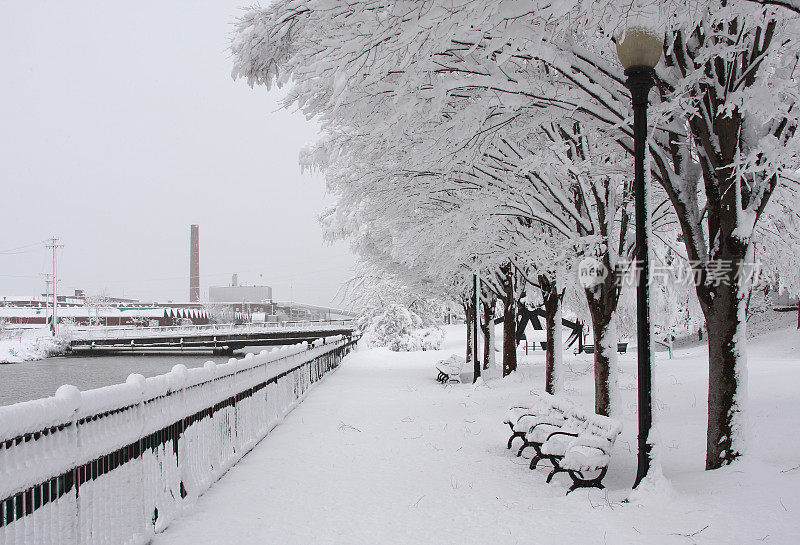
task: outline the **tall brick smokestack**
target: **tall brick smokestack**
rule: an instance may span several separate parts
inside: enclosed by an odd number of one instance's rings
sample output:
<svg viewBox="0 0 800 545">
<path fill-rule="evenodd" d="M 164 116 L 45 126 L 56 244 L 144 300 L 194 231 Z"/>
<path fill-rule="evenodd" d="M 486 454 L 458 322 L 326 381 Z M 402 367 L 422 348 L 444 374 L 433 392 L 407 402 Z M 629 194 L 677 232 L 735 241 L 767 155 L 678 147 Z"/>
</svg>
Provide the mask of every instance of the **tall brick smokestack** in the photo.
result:
<svg viewBox="0 0 800 545">
<path fill-rule="evenodd" d="M 199 302 L 200 298 L 200 283 L 199 260 L 199 225 L 191 225 L 190 244 L 190 291 L 189 298 L 190 302 Z"/>
</svg>

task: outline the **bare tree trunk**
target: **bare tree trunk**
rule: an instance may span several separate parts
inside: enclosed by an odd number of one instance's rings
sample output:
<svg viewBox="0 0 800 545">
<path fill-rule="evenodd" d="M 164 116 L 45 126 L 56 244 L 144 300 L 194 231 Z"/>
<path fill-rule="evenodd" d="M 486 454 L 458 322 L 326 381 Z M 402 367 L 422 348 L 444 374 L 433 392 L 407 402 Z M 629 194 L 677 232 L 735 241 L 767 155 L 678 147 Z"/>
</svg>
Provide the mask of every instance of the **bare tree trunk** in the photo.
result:
<svg viewBox="0 0 800 545">
<path fill-rule="evenodd" d="M 492 317 L 492 325 L 489 331 L 489 336 L 490 338 L 489 345 L 491 348 L 489 352 L 488 367 L 492 369 L 496 369 L 496 326 L 495 322 L 496 316 L 496 309 Z"/>
<path fill-rule="evenodd" d="M 742 406 L 747 396 L 746 333 L 745 307 L 746 299 L 737 285 L 723 285 L 716 287 L 712 306 L 708 310 L 706 321 L 708 336 L 709 366 L 708 415 L 706 469 L 715 469 L 730 463 L 741 454 L 743 437 Z"/>
<path fill-rule="evenodd" d="M 595 400 L 595 413 L 607 416 L 615 414 L 618 409 L 619 402 L 617 362 L 617 346 L 618 340 L 616 326 L 614 320 L 617 305 L 619 298 L 619 290 L 616 274 L 611 272 L 601 282 L 585 290 L 591 317 L 594 342 Z M 606 257 L 604 265 L 610 270 Z"/>
<path fill-rule="evenodd" d="M 560 389 L 560 376 L 563 346 L 562 336 L 561 299 L 558 289 L 557 282 L 546 275 L 542 274 L 538 277 L 544 303 L 546 330 L 546 366 L 545 389 L 547 393 L 556 394 Z"/>
<path fill-rule="evenodd" d="M 466 355 L 465 359 L 468 367 L 472 361 L 473 349 L 473 330 L 472 323 L 474 316 L 474 306 L 470 301 L 466 301 L 461 304 L 463 305 L 465 314 L 466 336 Z"/>
<path fill-rule="evenodd" d="M 739 202 L 747 186 L 739 186 L 735 165 L 739 150 L 739 132 L 744 123 L 735 113 L 716 120 L 722 154 L 716 161 L 725 168 L 715 168 L 708 164 L 703 164 L 706 187 L 713 186 L 719 193 L 709 192 L 708 213 L 709 238 L 714 241 L 709 253 L 709 258 L 702 272 L 702 282 L 697 284 L 696 289 L 706 320 L 709 358 L 708 415 L 706 469 L 717 469 L 734 461 L 742 452 L 744 445 L 743 406 L 747 396 L 746 318 L 753 278 L 747 274 L 748 263 L 754 260 L 754 249 L 748 237 L 742 237 L 739 231 Z"/>
<path fill-rule="evenodd" d="M 505 377 L 517 370 L 517 357 L 516 350 L 517 346 L 516 333 L 517 305 L 514 282 L 514 273 L 512 267 L 508 266 L 503 268 L 506 277 L 503 286 L 505 291 L 502 297 L 504 314 L 503 323 L 503 365 L 502 376 Z"/>
<path fill-rule="evenodd" d="M 609 322 L 603 322 L 593 319 L 594 355 L 595 383 L 595 413 L 608 416 L 615 414 L 618 406 L 614 399 L 618 397 L 617 352 L 617 344 L 618 340 L 616 328 L 612 317 Z"/>
<path fill-rule="evenodd" d="M 509 263 L 501 267 L 503 292 L 499 295 L 503 303 L 503 376 L 506 377 L 517 370 L 517 299 L 514 268 Z"/>
<path fill-rule="evenodd" d="M 496 303 L 496 298 L 492 293 L 488 296 L 489 302 L 482 305 L 483 315 L 482 327 L 483 339 L 483 364 L 482 366 L 484 370 L 489 369 L 494 360 L 494 348 L 493 344 L 494 338 L 493 334 Z"/>
<path fill-rule="evenodd" d="M 503 376 L 507 376 L 511 373 L 517 371 L 517 358 L 516 349 L 517 345 L 516 336 L 516 327 L 517 305 L 516 300 L 512 297 L 507 297 L 503 299 L 504 307 L 503 332 Z"/>
</svg>

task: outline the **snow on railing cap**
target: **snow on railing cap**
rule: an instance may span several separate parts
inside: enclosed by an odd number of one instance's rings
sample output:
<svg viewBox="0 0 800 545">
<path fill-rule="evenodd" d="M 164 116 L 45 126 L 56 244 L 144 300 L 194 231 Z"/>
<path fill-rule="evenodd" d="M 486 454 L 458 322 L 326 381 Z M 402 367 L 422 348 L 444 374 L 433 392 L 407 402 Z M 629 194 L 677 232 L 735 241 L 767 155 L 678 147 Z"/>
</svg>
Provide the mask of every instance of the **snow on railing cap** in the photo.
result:
<svg viewBox="0 0 800 545">
<path fill-rule="evenodd" d="M 74 385 L 65 384 L 58 388 L 55 393 L 55 398 L 62 401 L 70 406 L 74 406 L 73 410 L 77 410 L 81 400 L 81 391 Z"/>
<path fill-rule="evenodd" d="M 13 404 L 6 406 L 0 406 L 0 441 L 11 439 L 26 433 L 40 431 L 47 427 L 70 423 L 73 420 L 81 404 L 81 393 L 75 386 L 65 385 L 58 389 L 55 396 Z"/>
<path fill-rule="evenodd" d="M 133 373 L 127 377 L 125 382 L 130 385 L 139 388 L 141 394 L 143 394 L 145 390 L 146 383 L 146 379 L 143 374 Z"/>
<path fill-rule="evenodd" d="M 171 370 L 169 374 L 169 378 L 171 389 L 174 391 L 182 388 L 186 384 L 187 376 L 187 367 L 183 364 L 176 364 Z"/>
<path fill-rule="evenodd" d="M 81 392 L 81 405 L 77 414 L 77 418 L 82 418 L 91 416 L 141 402 L 146 391 L 146 378 L 143 383 L 137 383 L 135 378 L 133 382 L 129 382 L 114 384 Z"/>
</svg>

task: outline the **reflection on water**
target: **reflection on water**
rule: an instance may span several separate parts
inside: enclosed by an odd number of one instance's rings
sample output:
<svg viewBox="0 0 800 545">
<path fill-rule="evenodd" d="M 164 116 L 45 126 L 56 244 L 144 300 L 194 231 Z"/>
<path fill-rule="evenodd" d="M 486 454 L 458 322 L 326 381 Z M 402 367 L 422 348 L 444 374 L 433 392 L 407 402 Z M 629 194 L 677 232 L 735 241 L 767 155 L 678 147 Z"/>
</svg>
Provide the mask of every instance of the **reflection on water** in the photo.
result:
<svg viewBox="0 0 800 545">
<path fill-rule="evenodd" d="M 124 382 L 130 373 L 139 373 L 147 377 L 169 372 L 174 365 L 182 364 L 189 368 L 200 367 L 209 360 L 219 364 L 227 361 L 230 357 L 205 354 L 166 354 L 160 355 L 143 354 L 139 355 L 64 357 L 49 358 L 44 360 L 13 364 L 0 365 L 0 405 L 6 405 L 53 395 L 58 387 L 64 384 L 71 384 L 82 390 L 86 390 Z M 242 351 L 258 353 L 266 347 L 247 347 Z M 241 358 L 242 354 L 237 353 L 236 357 Z"/>
</svg>

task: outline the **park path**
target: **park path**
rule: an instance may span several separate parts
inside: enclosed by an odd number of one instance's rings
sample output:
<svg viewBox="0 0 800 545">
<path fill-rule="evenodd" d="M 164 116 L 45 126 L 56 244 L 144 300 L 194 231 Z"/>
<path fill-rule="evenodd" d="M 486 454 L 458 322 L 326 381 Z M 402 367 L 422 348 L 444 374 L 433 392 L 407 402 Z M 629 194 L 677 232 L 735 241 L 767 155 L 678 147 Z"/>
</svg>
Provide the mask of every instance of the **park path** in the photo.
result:
<svg viewBox="0 0 800 545">
<path fill-rule="evenodd" d="M 452 346 L 453 350 L 397 354 L 384 349 L 360 350 L 348 356 L 338 369 L 313 388 L 294 411 L 187 511 L 152 541 L 153 545 L 378 544 L 614 544 L 759 543 L 765 534 L 779 544 L 799 530 L 791 512 L 800 507 L 795 472 L 780 473 L 792 464 L 790 453 L 777 460 L 773 448 L 766 462 L 759 451 L 750 464 L 716 472 L 702 471 L 704 438 L 703 407 L 704 374 L 701 350 L 691 351 L 666 364 L 670 370 L 658 376 L 664 408 L 662 431 L 666 439 L 663 465 L 673 485 L 628 503 L 618 502 L 628 495 L 635 470 L 635 418 L 632 410 L 625 410 L 623 430 L 606 480 L 607 490 L 581 490 L 564 497 L 570 478 L 558 474 L 551 485 L 545 484 L 546 467 L 530 472 L 525 461 L 505 449 L 508 432 L 501 422 L 507 406 L 529 397 L 529 392 L 543 381 L 542 365 L 537 359 L 506 380 L 491 380 L 481 387 L 465 384 L 443 387 L 435 381 L 434 362 L 462 349 Z M 761 357 L 753 358 L 752 389 L 755 416 L 773 415 L 776 400 L 789 407 L 794 385 L 776 386 L 775 377 L 800 376 L 794 351 L 772 364 Z M 593 378 L 590 359 L 569 358 L 566 391 L 580 403 L 591 407 Z M 635 390 L 629 388 L 636 359 L 629 354 L 621 359 L 623 406 L 635 408 Z M 756 445 L 766 445 L 780 435 L 770 428 Z M 770 362 L 779 353 L 770 345 Z M 765 516 L 749 517 L 751 509 Z"/>
<path fill-rule="evenodd" d="M 457 385 L 445 388 L 435 382 L 432 361 L 437 353 L 399 354 L 373 350 L 353 353 L 336 372 L 325 379 L 260 444 L 199 499 L 195 507 L 153 540 L 154 545 L 209 544 L 408 543 L 497 543 L 498 533 L 506 535 L 508 543 L 524 543 L 523 528 L 531 529 L 530 521 L 519 520 L 519 510 L 512 507 L 530 496 L 528 472 L 518 465 L 525 462 L 509 456 L 503 447 L 507 434 L 498 420 L 484 413 L 476 400 L 471 399 L 472 385 Z M 543 511 L 528 511 L 528 517 L 545 519 Z M 544 495 L 563 496 L 563 488 Z M 519 541 L 508 534 L 519 530 Z"/>
</svg>

